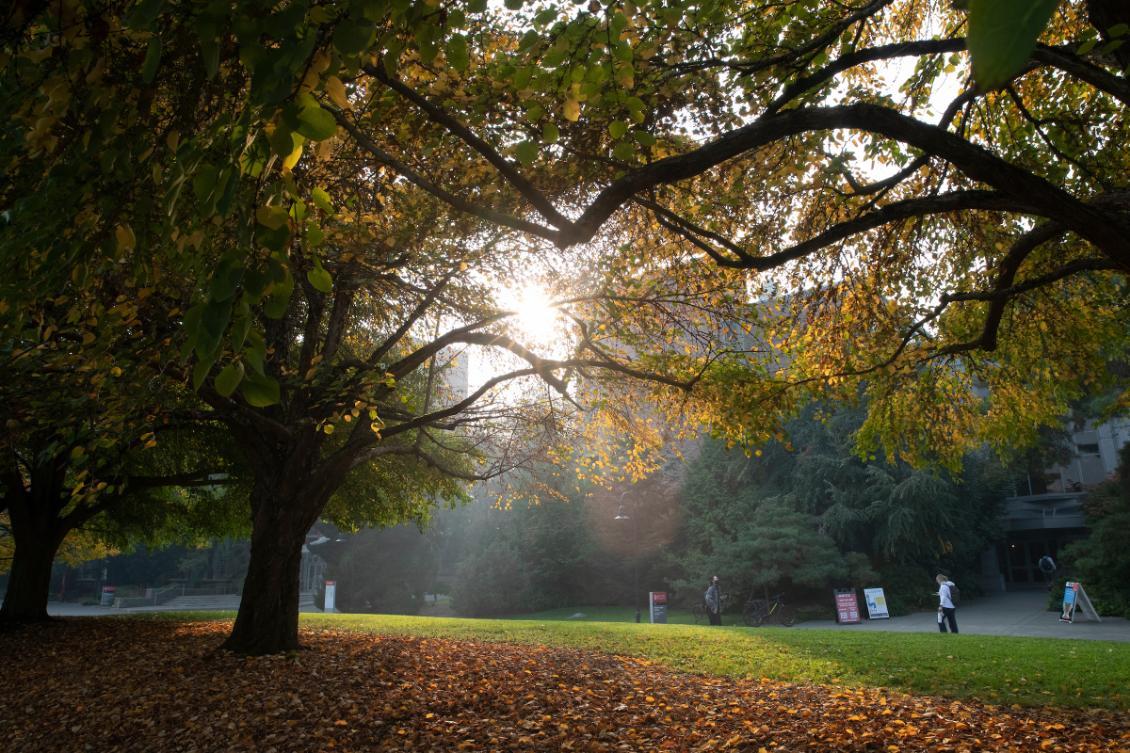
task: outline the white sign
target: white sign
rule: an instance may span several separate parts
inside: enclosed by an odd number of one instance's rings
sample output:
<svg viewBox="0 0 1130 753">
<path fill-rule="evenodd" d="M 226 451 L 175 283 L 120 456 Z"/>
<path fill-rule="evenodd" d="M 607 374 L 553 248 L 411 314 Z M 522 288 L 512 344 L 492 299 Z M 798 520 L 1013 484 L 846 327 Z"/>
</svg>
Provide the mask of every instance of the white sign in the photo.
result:
<svg viewBox="0 0 1130 753">
<path fill-rule="evenodd" d="M 889 618 L 889 615 L 884 592 L 882 588 L 865 588 L 863 591 L 869 619 L 884 619 Z"/>
<path fill-rule="evenodd" d="M 325 583 L 324 612 L 331 612 L 335 611 L 335 599 L 336 581 L 328 580 Z"/>
</svg>

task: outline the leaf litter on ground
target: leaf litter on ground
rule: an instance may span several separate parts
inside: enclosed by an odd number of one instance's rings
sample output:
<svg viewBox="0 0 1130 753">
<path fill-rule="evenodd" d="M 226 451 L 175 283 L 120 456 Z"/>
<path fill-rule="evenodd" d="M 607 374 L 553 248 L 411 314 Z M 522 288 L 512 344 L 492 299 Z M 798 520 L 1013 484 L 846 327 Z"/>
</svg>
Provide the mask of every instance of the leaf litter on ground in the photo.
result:
<svg viewBox="0 0 1130 753">
<path fill-rule="evenodd" d="M 229 629 L 228 623 L 83 619 L 0 633 L 0 736 L 5 749 L 24 753 L 73 751 L 171 753 L 218 751 L 649 751 L 949 751 L 1130 751 L 1130 719 L 1119 712 L 995 706 L 887 691 L 724 678 L 676 672 L 643 659 L 548 647 L 429 638 L 369 635 L 328 629 L 302 631 L 303 650 L 282 655 L 248 658 L 217 649 Z"/>
</svg>

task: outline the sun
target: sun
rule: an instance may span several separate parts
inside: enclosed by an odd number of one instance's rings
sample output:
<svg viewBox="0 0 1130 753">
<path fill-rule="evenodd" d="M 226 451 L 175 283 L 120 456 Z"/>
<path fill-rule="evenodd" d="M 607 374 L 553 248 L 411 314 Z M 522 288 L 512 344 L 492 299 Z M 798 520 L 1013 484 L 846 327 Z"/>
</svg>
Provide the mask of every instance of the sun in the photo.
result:
<svg viewBox="0 0 1130 753">
<path fill-rule="evenodd" d="M 508 319 L 508 326 L 519 340 L 525 345 L 540 348 L 551 347 L 560 342 L 563 334 L 561 312 L 554 305 L 553 299 L 545 288 L 537 284 L 528 284 L 518 288 L 503 290 L 499 298 L 499 303 L 503 309 L 514 312 Z"/>
</svg>

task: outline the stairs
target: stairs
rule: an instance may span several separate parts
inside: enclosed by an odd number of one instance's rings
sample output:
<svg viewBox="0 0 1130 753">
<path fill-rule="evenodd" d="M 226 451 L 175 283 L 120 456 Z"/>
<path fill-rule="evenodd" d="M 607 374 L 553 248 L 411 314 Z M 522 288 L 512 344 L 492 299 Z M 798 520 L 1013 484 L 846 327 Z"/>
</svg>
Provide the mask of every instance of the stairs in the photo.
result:
<svg viewBox="0 0 1130 753">
<path fill-rule="evenodd" d="M 225 595 L 201 595 L 176 597 L 163 605 L 163 609 L 182 611 L 237 611 L 240 601 L 240 594 L 227 594 Z M 304 612 L 319 611 L 315 606 L 315 595 L 312 591 L 300 593 L 299 610 Z"/>
<path fill-rule="evenodd" d="M 225 595 L 213 595 L 179 596 L 165 603 L 162 608 L 180 611 L 203 611 L 222 610 L 233 611 L 239 608 L 240 594 L 227 594 Z"/>
</svg>

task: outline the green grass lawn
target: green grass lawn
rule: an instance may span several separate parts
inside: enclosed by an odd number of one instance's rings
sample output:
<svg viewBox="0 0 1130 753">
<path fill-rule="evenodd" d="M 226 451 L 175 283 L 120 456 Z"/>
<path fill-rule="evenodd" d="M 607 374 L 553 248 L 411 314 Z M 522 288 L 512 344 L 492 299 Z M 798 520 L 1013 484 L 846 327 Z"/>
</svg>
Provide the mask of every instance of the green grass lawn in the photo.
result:
<svg viewBox="0 0 1130 753">
<path fill-rule="evenodd" d="M 795 683 L 876 687 L 1005 705 L 1091 707 L 1130 710 L 1130 644 L 1112 642 L 927 633 L 838 632 L 834 630 L 695 626 L 679 624 L 657 625 L 622 622 L 626 610 L 572 610 L 565 617 L 580 611 L 593 611 L 592 619 L 543 618 L 498 620 L 346 614 L 301 614 L 301 625 L 310 628 L 481 641 L 534 643 L 646 658 L 676 670 L 735 677 L 768 678 Z M 148 618 L 217 619 L 221 615 L 214 613 L 154 613 Z M 145 619 L 140 614 L 125 619 Z"/>
<path fill-rule="evenodd" d="M 538 621 L 613 622 L 635 623 L 635 610 L 631 608 L 612 606 L 597 606 L 595 607 L 573 607 L 509 616 L 502 618 L 509 620 Z M 669 609 L 668 614 L 668 624 L 682 624 L 693 625 L 695 622 L 691 611 L 683 609 Z M 640 608 L 641 622 L 649 622 L 649 614 L 646 608 Z M 728 621 L 736 621 L 741 618 L 737 615 L 726 615 Z"/>
</svg>

